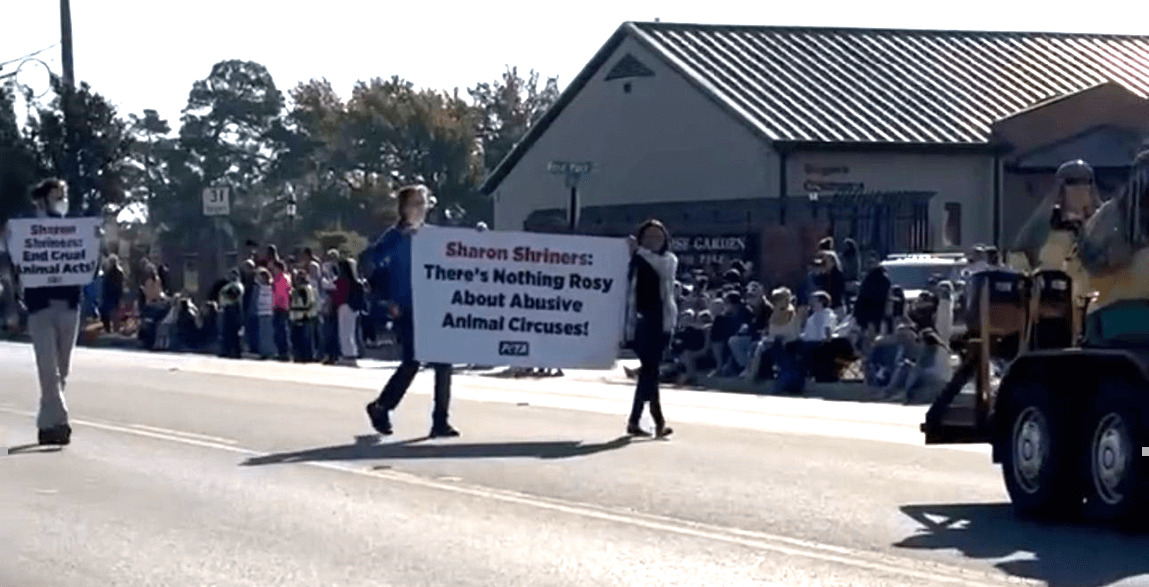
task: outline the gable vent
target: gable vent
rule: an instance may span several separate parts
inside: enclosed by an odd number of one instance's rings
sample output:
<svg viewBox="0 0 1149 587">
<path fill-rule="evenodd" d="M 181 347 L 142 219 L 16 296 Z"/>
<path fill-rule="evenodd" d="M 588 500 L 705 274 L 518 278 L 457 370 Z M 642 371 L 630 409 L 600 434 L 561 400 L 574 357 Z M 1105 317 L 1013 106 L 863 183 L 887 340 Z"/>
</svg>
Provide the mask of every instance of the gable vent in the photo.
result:
<svg viewBox="0 0 1149 587">
<path fill-rule="evenodd" d="M 655 75 L 653 71 L 638 60 L 632 54 L 626 54 L 612 68 L 605 77 L 605 81 L 610 81 L 616 79 L 621 79 L 639 77 L 652 77 Z"/>
</svg>

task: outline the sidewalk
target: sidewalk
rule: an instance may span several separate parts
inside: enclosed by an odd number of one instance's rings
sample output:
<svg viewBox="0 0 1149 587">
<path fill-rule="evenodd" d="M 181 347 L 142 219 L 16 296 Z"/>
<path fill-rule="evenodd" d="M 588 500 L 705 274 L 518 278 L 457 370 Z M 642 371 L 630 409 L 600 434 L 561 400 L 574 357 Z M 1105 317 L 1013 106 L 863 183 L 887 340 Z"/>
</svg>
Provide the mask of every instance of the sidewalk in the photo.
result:
<svg viewBox="0 0 1149 587">
<path fill-rule="evenodd" d="M 564 369 L 564 376 L 560 378 L 535 376 L 515 377 L 509 374 L 507 366 L 479 370 L 456 367 L 456 373 L 513 381 L 538 381 L 554 379 L 575 382 L 602 383 L 623 386 L 633 386 L 636 382 L 626 376 L 625 368 L 638 368 L 638 360 L 630 358 L 621 358 L 611 370 Z M 807 384 L 804 395 L 787 397 L 819 399 L 833 401 L 885 403 L 880 391 L 855 381 L 846 381 L 830 383 L 819 383 L 811 381 Z M 663 384 L 663 388 L 696 391 L 706 391 L 765 396 L 772 395 L 771 382 L 755 383 L 739 378 L 700 377 L 696 385 L 683 385 Z M 81 341 L 80 346 L 91 348 L 141 350 L 137 338 L 114 334 L 102 334 L 97 337 Z M 366 369 L 394 369 L 398 364 L 384 347 L 383 349 L 366 349 L 365 356 L 360 362 L 360 367 Z M 30 343 L 30 339 L 26 334 L 5 338 L 12 342 Z M 197 355 L 210 354 L 201 352 L 190 352 L 181 354 Z"/>
</svg>

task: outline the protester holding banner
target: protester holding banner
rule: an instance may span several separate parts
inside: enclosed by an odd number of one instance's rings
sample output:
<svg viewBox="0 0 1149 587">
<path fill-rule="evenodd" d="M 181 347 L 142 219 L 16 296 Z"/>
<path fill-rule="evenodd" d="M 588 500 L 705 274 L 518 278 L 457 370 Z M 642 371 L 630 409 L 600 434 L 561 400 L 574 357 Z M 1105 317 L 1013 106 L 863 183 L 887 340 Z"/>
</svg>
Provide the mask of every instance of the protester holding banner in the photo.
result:
<svg viewBox="0 0 1149 587">
<path fill-rule="evenodd" d="M 649 402 L 651 415 L 656 425 L 655 435 L 660 438 L 668 436 L 674 431 L 666 425 L 660 401 L 659 382 L 662 357 L 676 328 L 678 312 L 675 296 L 675 280 L 678 264 L 677 257 L 669 250 L 670 236 L 665 226 L 658 220 L 647 220 L 629 240 L 632 258 L 628 275 L 630 286 L 626 318 L 625 340 L 640 360 L 633 405 L 628 424 L 627 433 L 636 436 L 650 436 L 639 424 L 645 405 Z"/>
<path fill-rule="evenodd" d="M 398 406 L 421 365 L 415 359 L 411 256 L 413 235 L 425 222 L 431 198 L 430 189 L 420 184 L 401 188 L 397 195 L 398 219 L 395 225 L 384 233 L 371 247 L 371 257 L 376 268 L 385 267 L 395 327 L 402 354 L 402 362 L 385 386 L 376 400 L 367 405 L 366 410 L 374 429 L 381 434 L 389 435 L 393 432 L 389 413 Z M 434 404 L 430 437 L 455 437 L 460 434 L 448 423 L 452 365 L 438 363 L 432 365 L 434 372 Z"/>
<path fill-rule="evenodd" d="M 66 183 L 56 179 L 48 179 L 37 185 L 32 192 L 34 209 L 33 220 L 13 220 L 6 228 L 4 240 L 16 266 L 24 303 L 29 314 L 28 329 L 32 340 L 39 376 L 41 399 L 37 421 L 39 445 L 64 445 L 70 444 L 71 431 L 68 411 L 63 393 L 70 368 L 71 355 L 78 337 L 82 288 L 91 283 L 99 267 L 99 220 L 90 218 L 37 222 L 41 219 L 62 219 L 67 215 L 69 207 Z"/>
</svg>

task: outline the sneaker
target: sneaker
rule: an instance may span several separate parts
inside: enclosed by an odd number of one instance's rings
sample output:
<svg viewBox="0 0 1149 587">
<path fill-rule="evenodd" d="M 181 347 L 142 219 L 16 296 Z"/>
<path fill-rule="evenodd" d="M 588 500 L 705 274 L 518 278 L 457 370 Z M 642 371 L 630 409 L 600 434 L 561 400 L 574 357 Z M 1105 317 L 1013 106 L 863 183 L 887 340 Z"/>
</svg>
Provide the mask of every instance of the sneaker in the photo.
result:
<svg viewBox="0 0 1149 587">
<path fill-rule="evenodd" d="M 49 429 L 39 430 L 38 435 L 38 444 L 42 446 L 65 446 L 70 444 L 71 429 L 69 425 L 61 425 Z"/>
<path fill-rule="evenodd" d="M 444 424 L 440 426 L 433 426 L 429 434 L 429 438 L 452 438 L 459 437 L 460 433 L 455 429 L 449 425 Z"/>
<path fill-rule="evenodd" d="M 380 434 L 385 436 L 392 435 L 393 431 L 389 416 L 388 411 L 384 409 L 375 402 L 372 402 L 366 405 L 366 412 L 373 428 Z"/>
</svg>

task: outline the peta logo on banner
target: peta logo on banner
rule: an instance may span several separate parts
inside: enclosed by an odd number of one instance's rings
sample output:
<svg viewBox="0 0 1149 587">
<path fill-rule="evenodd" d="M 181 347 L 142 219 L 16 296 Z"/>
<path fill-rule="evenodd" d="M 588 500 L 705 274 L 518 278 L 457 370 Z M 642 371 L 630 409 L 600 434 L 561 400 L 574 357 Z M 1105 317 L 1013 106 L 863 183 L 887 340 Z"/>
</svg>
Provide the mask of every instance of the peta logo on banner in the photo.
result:
<svg viewBox="0 0 1149 587">
<path fill-rule="evenodd" d="M 500 356 L 510 356 L 525 357 L 530 355 L 530 350 L 529 343 L 524 341 L 500 341 L 498 351 Z"/>
</svg>

